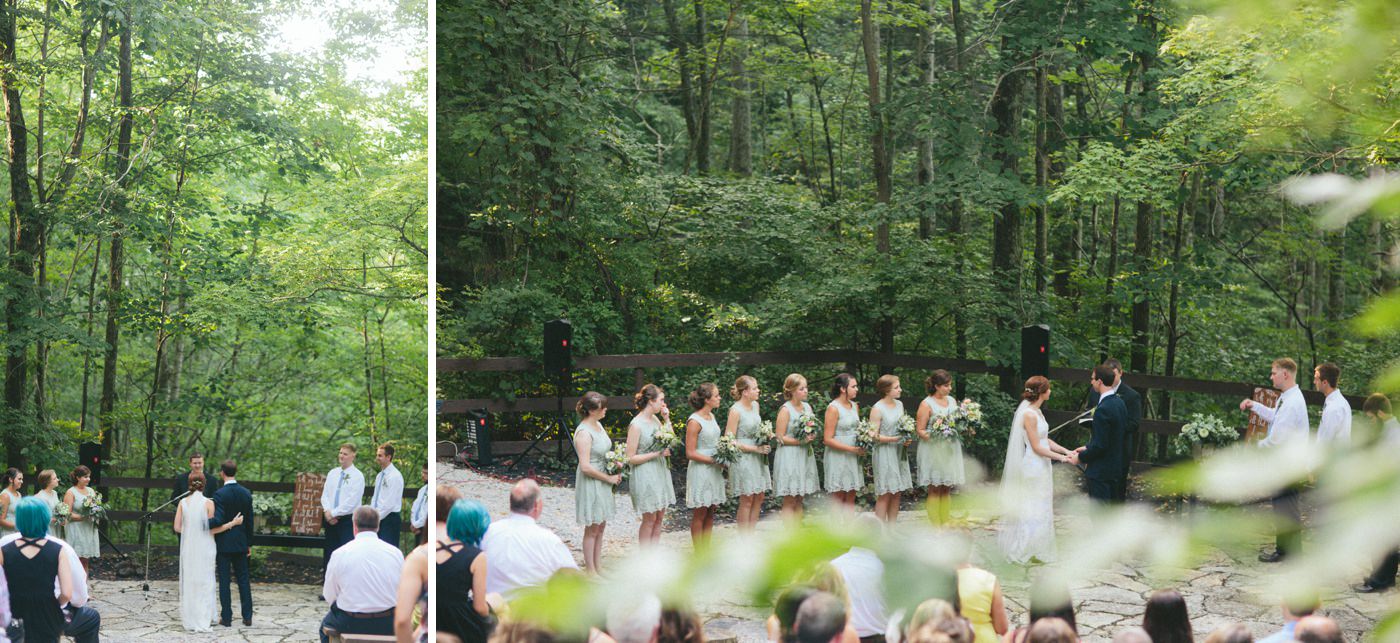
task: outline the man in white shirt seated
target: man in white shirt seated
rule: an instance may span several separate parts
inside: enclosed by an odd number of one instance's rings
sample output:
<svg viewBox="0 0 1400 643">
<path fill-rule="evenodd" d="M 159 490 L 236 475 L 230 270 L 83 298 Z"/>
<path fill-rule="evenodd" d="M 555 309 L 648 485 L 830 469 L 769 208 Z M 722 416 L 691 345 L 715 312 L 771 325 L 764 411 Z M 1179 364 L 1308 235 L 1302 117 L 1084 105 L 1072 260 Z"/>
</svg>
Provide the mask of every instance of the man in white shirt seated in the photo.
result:
<svg viewBox="0 0 1400 643">
<path fill-rule="evenodd" d="M 510 493 L 510 515 L 491 524 L 483 540 L 482 548 L 489 560 L 486 589 L 488 593 L 499 593 L 509 601 L 522 589 L 544 585 L 560 569 L 579 569 L 572 555 L 557 535 L 536 523 L 543 509 L 541 489 L 533 479 L 523 479 L 515 484 Z"/>
<path fill-rule="evenodd" d="M 331 607 L 322 622 L 320 641 L 328 642 L 327 630 L 342 634 L 352 633 L 357 634 L 394 635 L 393 619 L 404 556 L 398 548 L 381 541 L 378 535 L 379 513 L 373 507 L 361 506 L 353 512 L 353 540 L 333 552 L 325 573 L 323 595 Z"/>
<path fill-rule="evenodd" d="M 888 623 L 885 604 L 882 591 L 884 567 L 882 562 L 873 551 L 860 547 L 852 547 L 847 553 L 832 560 L 832 566 L 840 572 L 844 580 L 850 600 L 850 624 L 862 641 L 875 640 L 871 637 L 884 637 Z M 881 521 L 869 514 L 862 514 L 858 520 L 861 526 L 877 533 L 882 529 Z"/>
<path fill-rule="evenodd" d="M 1316 389 L 1325 395 L 1325 399 L 1316 439 L 1319 446 L 1329 449 L 1344 450 L 1350 447 L 1353 411 L 1349 403 L 1337 387 L 1341 369 L 1329 362 L 1317 366 L 1314 371 L 1314 384 Z"/>
<path fill-rule="evenodd" d="M 1241 411 L 1251 411 L 1267 422 L 1269 427 L 1266 437 L 1257 443 L 1260 448 L 1271 449 L 1308 441 L 1311 431 L 1305 400 L 1296 382 L 1297 364 L 1292 358 L 1278 358 L 1271 363 L 1271 383 L 1282 392 L 1274 406 L 1270 407 L 1248 399 L 1241 401 Z M 1258 560 L 1268 563 L 1279 562 L 1289 555 L 1298 553 L 1302 546 L 1301 515 L 1297 488 L 1290 484 L 1273 497 L 1273 511 L 1283 525 L 1277 528 L 1275 550 L 1261 554 Z"/>
<path fill-rule="evenodd" d="M 76 643 L 99 643 L 100 615 L 94 608 L 87 605 L 89 598 L 88 578 L 74 549 L 67 543 L 50 532 L 45 538 L 61 545 L 62 555 L 68 558 L 72 590 L 69 603 L 62 608 L 67 623 L 64 628 L 64 635 L 73 638 Z M 0 547 L 20 538 L 19 532 L 0 538 Z M 59 595 L 60 589 L 56 578 L 55 583 L 55 596 Z M 0 627 L 0 636 L 3 636 L 3 627 Z"/>
</svg>

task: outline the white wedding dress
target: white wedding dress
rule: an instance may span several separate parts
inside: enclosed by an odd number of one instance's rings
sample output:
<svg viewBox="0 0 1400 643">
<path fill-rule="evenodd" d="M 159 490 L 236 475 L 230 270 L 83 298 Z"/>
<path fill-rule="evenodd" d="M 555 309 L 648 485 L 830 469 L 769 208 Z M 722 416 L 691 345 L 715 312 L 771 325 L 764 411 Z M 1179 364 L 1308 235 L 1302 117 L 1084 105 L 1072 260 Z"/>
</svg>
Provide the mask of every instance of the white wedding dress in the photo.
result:
<svg viewBox="0 0 1400 643">
<path fill-rule="evenodd" d="M 1037 454 L 1027 441 L 1023 423 L 1026 414 L 1033 414 L 1037 423 L 1037 437 L 1042 447 L 1048 449 L 1048 423 L 1038 409 L 1031 408 L 1028 402 L 1022 401 L 1013 417 L 1002 481 L 1002 505 L 1003 515 L 998 541 L 1007 560 L 1021 565 L 1035 558 L 1042 562 L 1053 562 L 1057 556 L 1055 537 L 1053 503 L 1053 474 L 1050 460 Z"/>
<path fill-rule="evenodd" d="M 180 616 L 185 630 L 204 632 L 211 631 L 216 614 L 216 598 L 215 571 L 216 545 L 207 523 L 207 504 L 209 500 L 197 490 L 180 502 L 183 522 L 180 543 Z"/>
</svg>

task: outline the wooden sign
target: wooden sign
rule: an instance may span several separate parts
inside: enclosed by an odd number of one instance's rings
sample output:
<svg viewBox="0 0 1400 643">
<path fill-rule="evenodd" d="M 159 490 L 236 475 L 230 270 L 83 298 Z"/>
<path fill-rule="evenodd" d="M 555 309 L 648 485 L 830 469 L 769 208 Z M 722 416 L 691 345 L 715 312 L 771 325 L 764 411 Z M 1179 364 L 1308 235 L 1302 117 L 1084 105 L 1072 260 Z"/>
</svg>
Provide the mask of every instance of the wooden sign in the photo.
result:
<svg viewBox="0 0 1400 643">
<path fill-rule="evenodd" d="M 293 506 L 291 518 L 291 534 L 296 535 L 320 535 L 323 514 L 320 500 L 326 479 L 326 475 L 311 473 L 298 473 L 296 477 Z"/>
<path fill-rule="evenodd" d="M 1249 415 L 1248 425 L 1246 430 L 1245 441 L 1252 443 L 1264 439 L 1268 433 L 1268 422 L 1252 410 Z M 1272 408 L 1282 393 L 1274 389 L 1260 387 L 1254 389 L 1254 393 L 1251 397 L 1253 401 Z"/>
</svg>

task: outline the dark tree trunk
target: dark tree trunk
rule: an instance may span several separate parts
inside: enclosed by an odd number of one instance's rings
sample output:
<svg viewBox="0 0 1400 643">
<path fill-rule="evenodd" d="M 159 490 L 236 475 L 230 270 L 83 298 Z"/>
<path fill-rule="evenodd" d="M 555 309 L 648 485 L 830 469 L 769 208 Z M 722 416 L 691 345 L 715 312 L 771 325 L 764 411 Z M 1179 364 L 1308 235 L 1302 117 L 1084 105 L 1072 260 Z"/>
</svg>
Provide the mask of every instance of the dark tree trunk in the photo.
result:
<svg viewBox="0 0 1400 643">
<path fill-rule="evenodd" d="M 8 350 L 6 356 L 5 385 L 6 423 L 23 422 L 28 368 L 28 341 L 25 321 L 33 314 L 35 306 L 34 269 L 39 247 L 41 221 L 31 188 L 27 169 L 29 132 L 25 123 L 17 73 L 17 23 L 19 12 L 17 0 L 9 0 L 0 19 L 0 73 L 0 87 L 3 91 L 7 124 L 7 147 L 11 218 L 10 229 L 9 268 L 17 277 L 14 281 L 15 292 L 8 293 L 5 310 Z M 8 465 L 27 471 L 27 457 L 24 452 L 26 432 L 15 431 L 13 424 L 4 431 Z"/>
<path fill-rule="evenodd" d="M 124 221 L 130 212 L 124 190 L 130 183 L 132 129 L 132 16 L 128 8 L 123 13 L 119 36 L 118 85 L 120 115 L 114 173 L 118 189 L 113 201 L 112 236 L 109 249 L 106 328 L 105 332 L 106 352 L 104 360 L 102 388 L 99 409 L 99 424 L 104 450 L 110 456 L 120 430 L 113 415 L 115 407 L 120 335 L 118 322 L 123 302 L 124 235 L 125 231 Z"/>
<path fill-rule="evenodd" d="M 691 78 L 689 45 L 681 29 L 675 5 L 675 0 L 663 0 L 663 8 L 666 19 L 670 44 L 675 53 L 679 80 L 681 108 L 686 125 L 688 146 L 684 168 L 688 172 L 692 159 L 696 158 L 699 136 L 699 126 L 696 111 L 696 104 Z"/>
<path fill-rule="evenodd" d="M 703 0 L 695 0 L 693 4 L 695 16 L 695 47 L 697 51 L 697 77 L 700 83 L 700 94 L 697 107 L 698 133 L 695 144 L 696 168 L 699 175 L 707 175 L 710 170 L 710 151 L 712 140 L 710 103 L 713 81 L 709 72 L 708 33 L 708 21 Z"/>
<path fill-rule="evenodd" d="M 750 83 L 747 77 L 745 65 L 749 48 L 748 37 L 748 17 L 740 17 L 737 22 L 735 36 L 738 41 L 731 62 L 731 73 L 733 77 L 734 91 L 731 107 L 731 125 L 728 170 L 736 174 L 747 177 L 752 174 L 752 159 L 750 89 Z"/>
<path fill-rule="evenodd" d="M 872 0 L 862 0 L 861 11 L 862 42 L 867 74 L 867 94 L 872 128 L 871 137 L 872 165 L 876 181 L 876 202 L 885 205 L 890 203 L 892 188 L 891 171 L 887 152 L 886 129 L 881 97 L 879 60 L 880 46 L 879 28 L 873 15 Z M 894 349 L 894 328 L 893 319 L 887 312 L 880 316 L 878 333 L 881 352 L 892 353 Z M 876 236 L 877 251 L 883 255 L 890 254 L 890 226 L 887 220 L 883 220 L 877 225 Z M 883 284 L 880 289 L 882 300 L 888 301 L 893 295 L 892 288 Z M 890 372 L 892 367 L 882 366 L 882 372 Z"/>
<path fill-rule="evenodd" d="M 1021 293 L 1022 214 L 1020 206 L 1015 199 L 1010 199 L 1000 207 L 993 221 L 992 277 L 1001 292 L 1003 301 L 1009 310 L 996 316 L 996 329 L 1004 332 L 1019 325 L 1018 313 Z M 991 114 L 995 123 L 993 156 L 1003 182 L 1008 185 L 1020 183 L 1018 166 L 1017 139 L 1020 114 L 1017 102 L 1022 83 L 1023 71 L 1011 69 L 1004 72 L 996 86 L 991 102 Z M 1009 392 L 1017 390 L 1015 376 L 1010 374 L 1001 376 L 1001 388 Z M 1003 40 L 1003 49 L 1011 50 L 1010 41 Z"/>
</svg>

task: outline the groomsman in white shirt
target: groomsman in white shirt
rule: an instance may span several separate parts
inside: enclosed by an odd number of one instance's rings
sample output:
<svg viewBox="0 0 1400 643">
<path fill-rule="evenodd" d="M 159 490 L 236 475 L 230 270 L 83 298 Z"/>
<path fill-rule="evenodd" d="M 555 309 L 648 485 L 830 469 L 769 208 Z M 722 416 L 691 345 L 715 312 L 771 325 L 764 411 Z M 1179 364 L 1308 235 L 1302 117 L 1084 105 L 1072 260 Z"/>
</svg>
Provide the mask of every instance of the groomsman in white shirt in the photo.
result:
<svg viewBox="0 0 1400 643">
<path fill-rule="evenodd" d="M 428 518 L 428 507 L 426 503 L 428 488 L 428 480 L 429 476 L 428 466 L 425 461 L 422 471 L 422 484 L 411 507 L 411 527 L 416 537 L 416 544 L 420 545 L 426 543 L 426 526 Z"/>
<path fill-rule="evenodd" d="M 323 561 L 328 565 L 333 551 L 353 539 L 352 514 L 362 501 L 365 483 L 363 474 L 353 466 L 356 455 L 356 447 L 349 442 L 340 446 L 338 454 L 338 467 L 328 472 L 321 498 L 324 519 L 323 526 L 326 538 Z"/>
<path fill-rule="evenodd" d="M 332 605 L 323 620 L 319 639 L 324 643 L 329 640 L 328 632 L 337 635 L 350 634 L 393 635 L 393 619 L 404 556 L 398 548 L 383 542 L 378 538 L 378 512 L 370 506 L 360 506 L 345 522 L 353 523 L 354 533 L 353 540 L 334 552 L 326 569 L 323 586 L 324 599 Z"/>
<path fill-rule="evenodd" d="M 382 468 L 375 481 L 371 505 L 379 514 L 378 535 L 382 541 L 399 548 L 399 537 L 401 529 L 401 513 L 404 482 L 402 475 L 392 462 L 395 450 L 392 444 L 384 443 L 378 447 L 376 454 L 376 462 Z"/>
<path fill-rule="evenodd" d="M 1296 382 L 1297 364 L 1290 358 L 1280 358 L 1272 361 L 1270 377 L 1274 386 L 1282 391 L 1274 406 L 1270 407 L 1248 399 L 1241 401 L 1240 408 L 1244 411 L 1252 411 L 1269 423 L 1267 436 L 1257 444 L 1263 448 L 1276 448 L 1309 440 L 1311 431 L 1305 400 Z M 1278 562 L 1301 549 L 1301 514 L 1297 488 L 1291 485 L 1279 492 L 1273 499 L 1274 514 L 1286 524 L 1277 530 L 1275 551 L 1259 555 L 1260 562 Z"/>
<path fill-rule="evenodd" d="M 1317 366 L 1314 371 L 1314 387 L 1325 395 L 1324 406 L 1318 428 L 1316 441 L 1320 446 L 1330 449 L 1344 450 L 1350 446 L 1353 411 L 1348 402 L 1337 386 L 1340 373 L 1339 367 L 1329 362 Z"/>
</svg>

